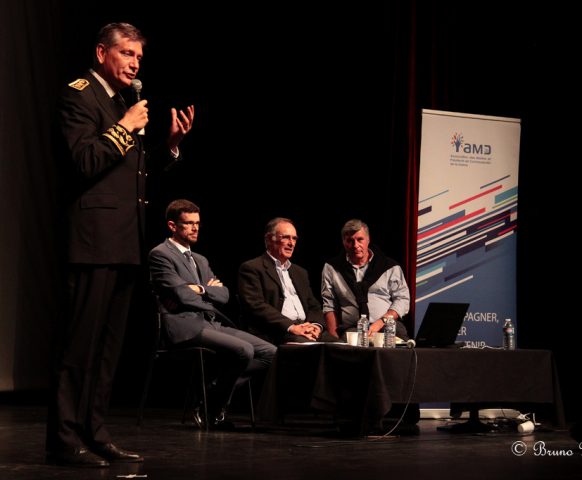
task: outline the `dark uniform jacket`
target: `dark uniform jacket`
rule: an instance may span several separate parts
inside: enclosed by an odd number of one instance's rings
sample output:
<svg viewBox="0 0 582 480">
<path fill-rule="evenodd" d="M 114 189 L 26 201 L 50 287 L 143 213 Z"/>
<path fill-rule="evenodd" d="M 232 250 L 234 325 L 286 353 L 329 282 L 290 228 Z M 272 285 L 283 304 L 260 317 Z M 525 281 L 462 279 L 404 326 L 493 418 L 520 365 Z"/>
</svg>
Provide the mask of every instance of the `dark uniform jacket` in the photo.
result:
<svg viewBox="0 0 582 480">
<path fill-rule="evenodd" d="M 70 152 L 70 158 L 64 158 L 63 162 L 72 162 L 73 170 L 71 177 L 69 212 L 69 258 L 70 263 L 93 264 L 139 264 L 141 260 L 140 250 L 144 232 L 146 167 L 143 141 L 137 132 L 130 134 L 117 123 L 125 113 L 125 108 L 110 97 L 104 88 L 91 73 L 87 73 L 83 78 L 69 84 L 61 98 L 59 109 L 63 135 Z M 167 150 L 168 161 L 174 160 Z"/>
</svg>

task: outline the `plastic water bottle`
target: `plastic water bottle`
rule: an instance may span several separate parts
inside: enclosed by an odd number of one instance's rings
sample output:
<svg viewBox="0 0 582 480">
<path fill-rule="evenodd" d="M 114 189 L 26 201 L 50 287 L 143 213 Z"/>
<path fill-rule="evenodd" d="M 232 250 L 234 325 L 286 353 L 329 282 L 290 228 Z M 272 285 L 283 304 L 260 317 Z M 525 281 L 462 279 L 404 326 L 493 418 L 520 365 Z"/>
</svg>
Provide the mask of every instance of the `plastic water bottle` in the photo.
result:
<svg viewBox="0 0 582 480">
<path fill-rule="evenodd" d="M 383 318 L 384 324 L 385 325 L 384 332 L 384 337 L 383 348 L 395 348 L 396 344 L 396 323 L 394 317 L 391 315 Z"/>
<path fill-rule="evenodd" d="M 358 343 L 359 346 L 368 347 L 369 343 L 368 335 L 369 325 L 367 315 L 361 315 L 357 323 Z"/>
<path fill-rule="evenodd" d="M 505 323 L 503 327 L 503 349 L 508 350 L 515 350 L 516 347 L 515 342 L 515 331 L 514 326 L 511 319 L 505 319 Z"/>
</svg>

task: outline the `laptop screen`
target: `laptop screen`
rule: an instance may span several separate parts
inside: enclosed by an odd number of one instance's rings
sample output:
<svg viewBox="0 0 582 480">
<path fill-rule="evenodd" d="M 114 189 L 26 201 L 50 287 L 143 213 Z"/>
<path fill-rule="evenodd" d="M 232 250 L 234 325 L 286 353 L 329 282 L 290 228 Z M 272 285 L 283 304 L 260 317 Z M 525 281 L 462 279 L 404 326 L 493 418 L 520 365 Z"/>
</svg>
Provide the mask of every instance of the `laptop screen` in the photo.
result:
<svg viewBox="0 0 582 480">
<path fill-rule="evenodd" d="M 460 329 L 469 306 L 469 303 L 438 303 L 434 302 L 429 304 L 415 339 L 417 347 L 446 347 L 454 344 L 458 333 Z"/>
</svg>

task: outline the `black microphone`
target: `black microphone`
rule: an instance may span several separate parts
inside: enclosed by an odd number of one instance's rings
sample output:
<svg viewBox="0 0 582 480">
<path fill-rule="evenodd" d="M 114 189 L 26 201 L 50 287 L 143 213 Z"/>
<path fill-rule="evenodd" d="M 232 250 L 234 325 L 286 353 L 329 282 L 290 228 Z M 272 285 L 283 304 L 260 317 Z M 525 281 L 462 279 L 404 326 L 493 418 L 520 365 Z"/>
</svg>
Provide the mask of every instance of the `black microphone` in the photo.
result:
<svg viewBox="0 0 582 480">
<path fill-rule="evenodd" d="M 131 82 L 131 86 L 135 93 L 136 97 L 136 101 L 139 102 L 141 99 L 141 91 L 143 86 L 141 80 L 134 78 Z M 145 130 L 143 127 L 138 133 L 138 135 L 145 135 Z"/>
</svg>

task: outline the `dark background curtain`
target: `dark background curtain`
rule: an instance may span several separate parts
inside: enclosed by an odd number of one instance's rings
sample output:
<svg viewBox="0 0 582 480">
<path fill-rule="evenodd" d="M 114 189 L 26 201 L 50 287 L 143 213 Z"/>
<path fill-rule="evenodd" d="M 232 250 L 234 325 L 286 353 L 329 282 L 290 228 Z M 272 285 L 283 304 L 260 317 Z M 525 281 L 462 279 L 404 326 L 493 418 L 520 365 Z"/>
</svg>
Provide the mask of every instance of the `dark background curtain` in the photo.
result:
<svg viewBox="0 0 582 480">
<path fill-rule="evenodd" d="M 105 22 L 125 20 L 138 26 L 149 40 L 140 74 L 151 112 L 147 133 L 150 138 L 163 138 L 169 121 L 169 107 L 196 104 L 196 127 L 183 145 L 184 165 L 165 176 L 151 179 L 148 249 L 165 237 L 163 210 L 170 199 L 186 197 L 201 205 L 202 229 L 197 250 L 208 256 L 217 275 L 225 281 L 234 297 L 238 264 L 263 252 L 263 224 L 276 215 L 296 220 L 300 241 L 293 260 L 309 269 L 316 293 L 323 262 L 341 249 L 339 230 L 346 220 L 357 216 L 369 224 L 374 242 L 405 266 L 409 283 L 413 283 L 416 219 L 415 215 L 421 108 L 522 118 L 518 243 L 518 335 L 520 346 L 550 348 L 556 354 L 570 415 L 581 398 L 575 395 L 578 321 L 574 315 L 573 288 L 566 278 L 574 253 L 569 250 L 568 213 L 576 184 L 573 171 L 578 158 L 573 67 L 576 58 L 568 8 L 554 3 L 552 12 L 498 1 L 472 6 L 460 1 L 431 2 L 397 1 L 375 6 L 241 5 L 222 7 L 188 2 L 194 13 L 186 15 L 180 4 L 126 5 L 110 2 L 3 0 L 0 6 L 0 206 L 3 220 L 0 230 L 0 390 L 44 389 L 59 313 L 59 288 L 63 234 L 60 222 L 58 159 L 52 152 L 53 107 L 60 88 L 82 75 L 90 64 L 95 33 Z M 135 405 L 141 383 L 148 338 L 145 281 L 132 313 L 114 401 Z M 236 317 L 235 301 L 227 310 Z"/>
<path fill-rule="evenodd" d="M 0 390 L 18 390 L 47 385 L 47 366 L 51 356 L 53 322 L 57 315 L 59 304 L 55 280 L 58 276 L 57 239 L 55 228 L 57 213 L 57 180 L 52 159 L 51 136 L 52 108 L 59 79 L 58 73 L 62 52 L 59 28 L 59 4 L 51 0 L 41 3 L 30 0 L 0 2 L 0 129 L 0 280 Z"/>
</svg>

